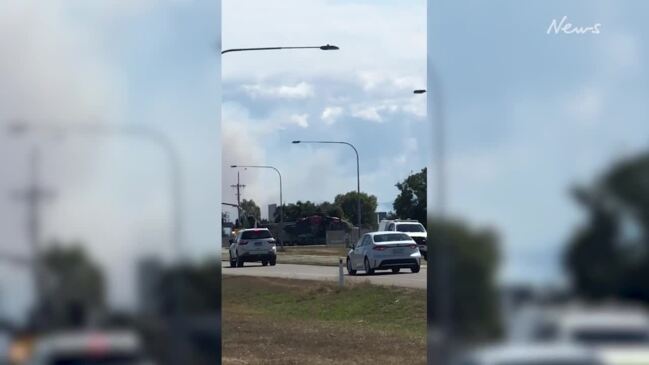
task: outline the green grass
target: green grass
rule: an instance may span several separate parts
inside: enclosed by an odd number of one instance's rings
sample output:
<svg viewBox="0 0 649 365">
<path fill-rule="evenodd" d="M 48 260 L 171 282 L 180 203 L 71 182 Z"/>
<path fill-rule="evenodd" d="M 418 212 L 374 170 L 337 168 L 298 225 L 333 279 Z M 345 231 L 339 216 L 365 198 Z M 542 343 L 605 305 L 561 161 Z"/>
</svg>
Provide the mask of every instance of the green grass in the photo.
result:
<svg viewBox="0 0 649 365">
<path fill-rule="evenodd" d="M 294 319 L 330 323 L 396 333 L 424 341 L 426 332 L 426 291 L 422 290 L 371 285 L 367 283 L 359 284 L 346 283 L 345 288 L 340 288 L 334 283 L 287 279 L 223 276 L 223 298 L 224 306 L 281 319 Z"/>
</svg>

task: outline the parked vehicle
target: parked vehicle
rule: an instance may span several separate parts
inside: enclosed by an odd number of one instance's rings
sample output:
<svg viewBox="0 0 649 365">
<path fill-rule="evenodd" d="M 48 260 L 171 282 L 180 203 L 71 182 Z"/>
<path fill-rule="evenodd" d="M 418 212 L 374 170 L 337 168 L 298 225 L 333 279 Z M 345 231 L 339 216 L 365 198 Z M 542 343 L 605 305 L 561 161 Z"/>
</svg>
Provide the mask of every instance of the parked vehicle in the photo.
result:
<svg viewBox="0 0 649 365">
<path fill-rule="evenodd" d="M 424 226 L 419 222 L 415 220 L 380 220 L 378 231 L 383 231 L 402 232 L 409 235 L 417 244 L 420 252 L 426 261 L 427 259 L 427 232 Z"/>
<path fill-rule="evenodd" d="M 347 270 L 350 275 L 355 275 L 358 270 L 364 270 L 365 273 L 371 275 L 377 270 L 392 270 L 393 273 L 397 273 L 403 268 L 408 268 L 414 273 L 419 272 L 421 255 L 415 242 L 408 234 L 397 232 L 373 232 L 364 234 L 361 238 L 350 250 L 347 257 Z"/>
<path fill-rule="evenodd" d="M 602 364 L 597 355 L 587 349 L 573 345 L 565 344 L 502 344 L 480 349 L 466 355 L 455 361 L 455 365 L 598 365 Z"/>
<path fill-rule="evenodd" d="M 617 365 L 624 365 L 649 364 L 649 317 L 642 308 L 610 305 L 611 306 L 583 307 L 573 307 L 559 312 L 552 316 L 552 321 L 546 321 L 544 332 L 546 339 L 564 343 L 571 343 L 589 348 L 596 352 L 606 364 Z"/>
<path fill-rule="evenodd" d="M 73 364 L 96 365 L 112 364 L 129 365 L 137 365 L 152 364 L 143 354 L 139 338 L 133 333 L 129 331 L 85 331 L 64 332 L 48 334 L 36 340 L 33 351 L 27 365 L 69 365 Z"/>
<path fill-rule="evenodd" d="M 271 233 L 267 228 L 256 228 L 252 229 L 243 229 L 238 231 L 234 239 L 232 239 L 229 249 L 230 257 L 230 267 L 243 267 L 245 262 L 261 262 L 263 266 L 269 265 L 274 266 L 276 263 L 276 242 Z"/>
</svg>

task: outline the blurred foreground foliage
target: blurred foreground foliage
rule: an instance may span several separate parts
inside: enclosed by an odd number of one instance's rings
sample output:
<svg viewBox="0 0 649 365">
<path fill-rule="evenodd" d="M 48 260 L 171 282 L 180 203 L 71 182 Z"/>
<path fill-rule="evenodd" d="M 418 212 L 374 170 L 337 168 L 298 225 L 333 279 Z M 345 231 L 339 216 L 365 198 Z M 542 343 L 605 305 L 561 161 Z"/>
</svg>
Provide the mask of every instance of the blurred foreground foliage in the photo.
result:
<svg viewBox="0 0 649 365">
<path fill-rule="evenodd" d="M 433 327 L 437 322 L 435 304 L 439 292 L 435 256 L 440 244 L 444 250 L 449 274 L 449 284 L 445 294 L 450 294 L 451 313 L 454 333 L 457 337 L 466 341 L 478 341 L 498 337 L 501 333 L 499 306 L 499 299 L 496 276 L 500 261 L 499 237 L 495 231 L 489 228 L 476 228 L 459 219 L 431 219 L 428 224 L 429 257 L 428 284 L 433 290 L 429 292 L 430 310 L 429 314 Z"/>
<path fill-rule="evenodd" d="M 573 189 L 573 196 L 587 214 L 587 222 L 575 232 L 569 241 L 564 256 L 564 263 L 577 293 L 583 297 L 590 299 L 617 299 L 637 301 L 649 304 L 649 239 L 649 153 L 644 153 L 617 161 L 591 186 L 581 186 Z"/>
</svg>

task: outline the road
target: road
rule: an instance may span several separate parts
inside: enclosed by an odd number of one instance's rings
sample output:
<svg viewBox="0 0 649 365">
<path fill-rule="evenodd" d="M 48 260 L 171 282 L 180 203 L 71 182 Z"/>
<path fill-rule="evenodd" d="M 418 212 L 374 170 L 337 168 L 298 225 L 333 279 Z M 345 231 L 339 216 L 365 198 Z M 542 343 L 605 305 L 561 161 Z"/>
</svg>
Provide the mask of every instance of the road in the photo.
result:
<svg viewBox="0 0 649 365">
<path fill-rule="evenodd" d="M 338 281 L 339 267 L 310 265 L 284 264 L 279 263 L 275 266 L 263 266 L 259 263 L 246 263 L 243 268 L 232 268 L 224 265 L 222 268 L 223 275 L 234 275 L 257 276 L 285 278 L 313 280 L 325 280 Z M 426 289 L 426 268 L 422 267 L 419 273 L 415 274 L 411 273 L 409 269 L 402 269 L 401 273 L 397 274 L 393 274 L 389 271 L 379 271 L 372 275 L 366 275 L 361 272 L 355 276 L 348 275 L 344 269 L 345 277 L 345 281 L 362 282 L 368 281 L 373 284 L 406 287 L 421 289 Z"/>
</svg>

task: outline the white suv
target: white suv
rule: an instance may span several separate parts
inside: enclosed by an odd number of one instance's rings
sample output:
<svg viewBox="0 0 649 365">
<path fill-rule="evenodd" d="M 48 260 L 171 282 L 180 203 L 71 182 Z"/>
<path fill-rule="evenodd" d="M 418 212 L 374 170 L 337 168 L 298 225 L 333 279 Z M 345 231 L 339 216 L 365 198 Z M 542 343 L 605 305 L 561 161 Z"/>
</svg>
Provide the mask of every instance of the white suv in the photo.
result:
<svg viewBox="0 0 649 365">
<path fill-rule="evenodd" d="M 350 275 L 355 275 L 358 269 L 363 269 L 367 275 L 373 274 L 375 270 L 392 270 L 393 273 L 398 273 L 401 268 L 409 268 L 414 273 L 420 272 L 420 261 L 421 255 L 416 244 L 407 234 L 396 232 L 374 232 L 365 234 L 360 239 L 349 252 L 347 258 L 347 270 Z"/>
<path fill-rule="evenodd" d="M 379 224 L 379 231 L 383 231 L 402 232 L 408 234 L 417 244 L 423 258 L 427 261 L 427 234 L 426 230 L 422 224 L 415 220 L 382 220 Z"/>
<path fill-rule="evenodd" d="M 230 257 L 230 267 L 243 267 L 245 262 L 257 262 L 261 261 L 262 265 L 266 266 L 270 263 L 271 267 L 276 264 L 276 247 L 275 240 L 272 236 L 271 232 L 266 228 L 257 228 L 253 229 L 244 229 L 239 231 L 234 239 L 231 240 L 229 249 Z"/>
</svg>

